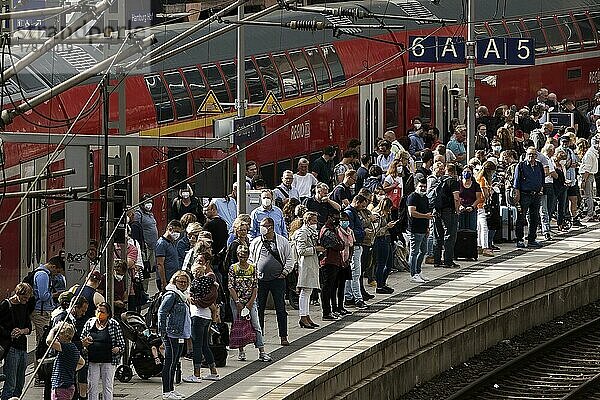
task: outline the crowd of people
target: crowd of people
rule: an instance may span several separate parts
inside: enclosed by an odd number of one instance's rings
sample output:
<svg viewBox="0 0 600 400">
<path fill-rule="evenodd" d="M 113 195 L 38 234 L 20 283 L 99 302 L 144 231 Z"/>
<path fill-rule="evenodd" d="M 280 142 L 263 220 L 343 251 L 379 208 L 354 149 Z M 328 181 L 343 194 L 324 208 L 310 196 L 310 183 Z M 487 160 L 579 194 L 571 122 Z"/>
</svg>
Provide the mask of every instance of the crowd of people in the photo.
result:
<svg viewBox="0 0 600 400">
<path fill-rule="evenodd" d="M 14 295 L 0 303 L 0 345 L 6 378 L 1 398 L 5 400 L 22 393 L 26 363 L 26 336 L 35 330 L 38 343 L 48 343 L 53 361 L 40 366 L 49 399 L 98 399 L 101 385 L 104 400 L 112 399 L 114 372 L 127 348 L 119 321 L 123 311 L 139 312 L 148 299 L 148 280 L 154 275 L 158 290 L 156 331 L 160 339 L 152 354 L 157 364 L 162 364 L 163 399 L 183 399 L 173 384 L 181 356 L 193 360 L 193 370 L 182 379 L 190 383 L 220 379 L 209 338 L 214 322 L 247 320 L 246 329 L 252 330 L 249 341 L 237 347 L 239 361 L 247 360 L 245 345 L 254 343 L 259 361 L 273 360 L 265 348 L 265 312 L 269 292 L 273 299 L 280 345 L 289 346 L 286 300 L 297 301 L 299 327 L 315 330 L 321 322 L 310 310 L 320 305 L 321 321 L 334 321 L 350 313 L 349 309 L 364 309 L 375 296 L 394 293 L 387 276 L 395 269 L 406 268 L 415 285 L 427 281 L 421 265 L 432 264 L 434 268 L 458 268 L 455 242 L 462 232 L 472 232 L 474 254 L 493 256 L 498 249 L 494 241 L 516 239 L 516 247 L 539 248 L 538 229 L 548 242 L 556 233 L 597 220 L 594 189 L 599 183 L 598 163 L 600 140 L 600 91 L 589 114 L 581 113 L 569 98 L 557 103 L 556 96 L 541 87 L 535 99 L 522 107 L 499 105 L 491 116 L 486 106 L 478 105 L 474 157 L 467 158 L 465 125 L 452 120 L 452 137 L 444 144 L 437 129 L 416 116 L 408 133 L 399 138 L 389 130 L 378 140 L 375 154 L 361 154 L 361 142 L 353 139 L 342 153 L 328 145 L 317 160 L 299 159 L 296 171 L 285 170 L 277 187 L 267 188 L 254 161 L 246 164 L 246 188 L 260 190 L 260 205 L 248 214 L 237 214 L 236 186 L 227 196 L 208 200 L 197 197 L 189 185 L 181 185 L 170 211 L 170 221 L 163 232 L 159 234 L 151 193 L 143 196 L 138 206 L 127 211 L 126 245 L 114 248 L 114 312 L 103 296 L 106 277 L 94 270 L 84 285 L 67 290 L 64 278 L 64 255 L 51 258 L 15 287 Z M 574 114 L 572 126 L 556 127 L 544 117 L 551 110 Z M 202 364 L 208 365 L 208 374 L 201 375 Z"/>
</svg>

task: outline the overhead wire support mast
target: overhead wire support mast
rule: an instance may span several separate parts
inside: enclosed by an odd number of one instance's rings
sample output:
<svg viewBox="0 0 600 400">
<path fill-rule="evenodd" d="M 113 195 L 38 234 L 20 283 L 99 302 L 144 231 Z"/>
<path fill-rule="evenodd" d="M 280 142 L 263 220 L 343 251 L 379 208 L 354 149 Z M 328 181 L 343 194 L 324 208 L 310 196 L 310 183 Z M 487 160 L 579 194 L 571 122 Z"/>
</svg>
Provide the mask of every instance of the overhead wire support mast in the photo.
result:
<svg viewBox="0 0 600 400">
<path fill-rule="evenodd" d="M 6 69 L 0 75 L 0 84 L 5 82 L 16 75 L 20 71 L 22 70 L 65 39 L 71 36 L 77 31 L 87 24 L 92 19 L 96 18 L 111 6 L 111 1 L 107 0 L 103 0 L 88 8 L 89 10 L 56 34 L 46 40 L 46 42 Z"/>
</svg>

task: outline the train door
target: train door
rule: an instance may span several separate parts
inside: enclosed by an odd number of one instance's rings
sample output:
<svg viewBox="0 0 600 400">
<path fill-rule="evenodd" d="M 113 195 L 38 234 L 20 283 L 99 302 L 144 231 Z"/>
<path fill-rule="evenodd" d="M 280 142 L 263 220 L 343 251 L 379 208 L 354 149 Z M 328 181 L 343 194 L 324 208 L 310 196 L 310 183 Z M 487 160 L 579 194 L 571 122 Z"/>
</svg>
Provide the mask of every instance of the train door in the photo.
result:
<svg viewBox="0 0 600 400">
<path fill-rule="evenodd" d="M 465 87 L 465 69 L 439 72 L 435 73 L 435 117 L 436 125 L 440 131 L 441 139 L 444 143 L 447 142 L 452 134 L 451 129 L 451 121 L 455 118 L 463 123 L 465 119 L 465 114 L 466 104 L 464 99 Z"/>
<path fill-rule="evenodd" d="M 360 86 L 359 91 L 359 123 L 360 127 L 359 131 L 363 149 L 366 154 L 371 153 L 375 150 L 375 146 L 377 137 L 382 137 L 384 131 L 383 108 L 385 105 L 385 100 L 383 90 L 383 83 L 374 83 L 368 85 Z"/>
</svg>

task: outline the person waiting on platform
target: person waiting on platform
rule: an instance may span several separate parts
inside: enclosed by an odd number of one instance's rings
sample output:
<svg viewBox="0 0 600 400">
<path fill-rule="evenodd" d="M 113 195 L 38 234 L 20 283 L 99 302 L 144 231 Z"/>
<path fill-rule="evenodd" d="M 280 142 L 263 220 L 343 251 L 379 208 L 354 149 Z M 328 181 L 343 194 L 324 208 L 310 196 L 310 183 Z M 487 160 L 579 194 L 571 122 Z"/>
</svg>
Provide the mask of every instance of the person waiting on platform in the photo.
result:
<svg viewBox="0 0 600 400">
<path fill-rule="evenodd" d="M 462 178 L 459 182 L 459 195 L 461 203 L 459 209 L 459 229 L 477 230 L 477 207 L 482 201 L 482 195 L 480 186 L 475 180 L 473 174 L 473 170 L 470 165 L 466 165 L 462 171 Z"/>
<path fill-rule="evenodd" d="M 72 342 L 75 332 L 74 326 L 69 323 L 60 323 L 53 327 L 49 333 L 45 343 L 58 353 L 54 361 L 52 377 L 52 400 L 71 400 L 75 392 L 75 376 L 76 371 L 81 370 L 85 364 L 85 362 L 77 346 Z"/>
<path fill-rule="evenodd" d="M 280 340 L 282 346 L 289 345 L 287 329 L 287 313 L 285 307 L 286 278 L 293 267 L 291 251 L 291 246 L 285 237 L 275 232 L 275 225 L 272 218 L 266 217 L 260 223 L 260 235 L 254 238 L 250 245 L 250 262 L 256 265 L 258 276 L 258 311 L 261 328 L 264 332 L 264 316 L 268 294 L 271 292 L 275 306 Z"/>
<path fill-rule="evenodd" d="M 410 241 L 410 252 L 409 261 L 411 277 L 411 281 L 417 283 L 422 283 L 429 280 L 423 276 L 421 272 L 421 266 L 426 252 L 427 244 L 427 237 L 429 222 L 433 217 L 429 209 L 429 203 L 426 195 L 427 183 L 424 177 L 416 185 L 415 191 L 409 195 L 407 200 L 408 216 L 408 229 Z"/>
<path fill-rule="evenodd" d="M 541 163 L 536 159 L 537 155 L 537 150 L 533 147 L 529 147 L 526 152 L 526 159 L 520 162 L 515 169 L 514 179 L 515 201 L 517 204 L 518 216 L 516 226 L 517 247 L 524 248 L 525 244 L 523 240 L 524 236 L 524 226 L 526 222 L 526 215 L 529 214 L 529 232 L 527 237 L 528 241 L 527 247 L 534 248 L 542 247 L 536 240 L 537 234 L 537 229 L 540 219 L 540 203 L 544 182 L 544 169 Z"/>
<path fill-rule="evenodd" d="M 338 307 L 337 289 L 338 285 L 338 276 L 342 267 L 342 257 L 341 253 L 344 248 L 344 244 L 338 233 L 340 218 L 339 214 L 331 214 L 326 223 L 321 229 L 319 235 L 319 243 L 324 249 L 320 262 L 321 267 L 320 272 L 320 276 L 322 284 L 322 290 L 321 294 L 322 300 L 322 304 L 323 320 L 329 321 L 338 319 L 342 316 L 335 312 Z"/>
<path fill-rule="evenodd" d="M 286 238 L 288 237 L 288 234 L 282 210 L 280 208 L 273 204 L 273 192 L 269 189 L 263 189 L 261 192 L 261 206 L 253 210 L 251 214 L 251 224 L 250 237 L 255 238 L 261 236 L 260 229 L 260 224 L 264 218 L 270 218 L 274 223 L 274 232 Z"/>
</svg>

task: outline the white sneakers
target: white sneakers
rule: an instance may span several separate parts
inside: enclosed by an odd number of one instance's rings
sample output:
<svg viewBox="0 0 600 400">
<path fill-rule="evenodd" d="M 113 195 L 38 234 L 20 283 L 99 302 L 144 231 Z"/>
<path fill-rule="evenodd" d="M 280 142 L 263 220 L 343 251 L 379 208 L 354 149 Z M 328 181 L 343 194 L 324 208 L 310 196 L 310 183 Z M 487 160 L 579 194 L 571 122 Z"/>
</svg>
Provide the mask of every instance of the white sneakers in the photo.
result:
<svg viewBox="0 0 600 400">
<path fill-rule="evenodd" d="M 162 399 L 165 400 L 180 400 L 185 399 L 185 396 L 182 394 L 174 390 L 174 391 L 162 394 Z"/>
<path fill-rule="evenodd" d="M 194 375 L 190 375 L 183 378 L 183 382 L 190 383 L 200 383 L 202 382 L 202 378 L 199 377 Z"/>
<path fill-rule="evenodd" d="M 411 277 L 411 282 L 418 283 L 425 283 L 427 280 L 419 274 L 416 274 Z"/>
</svg>

